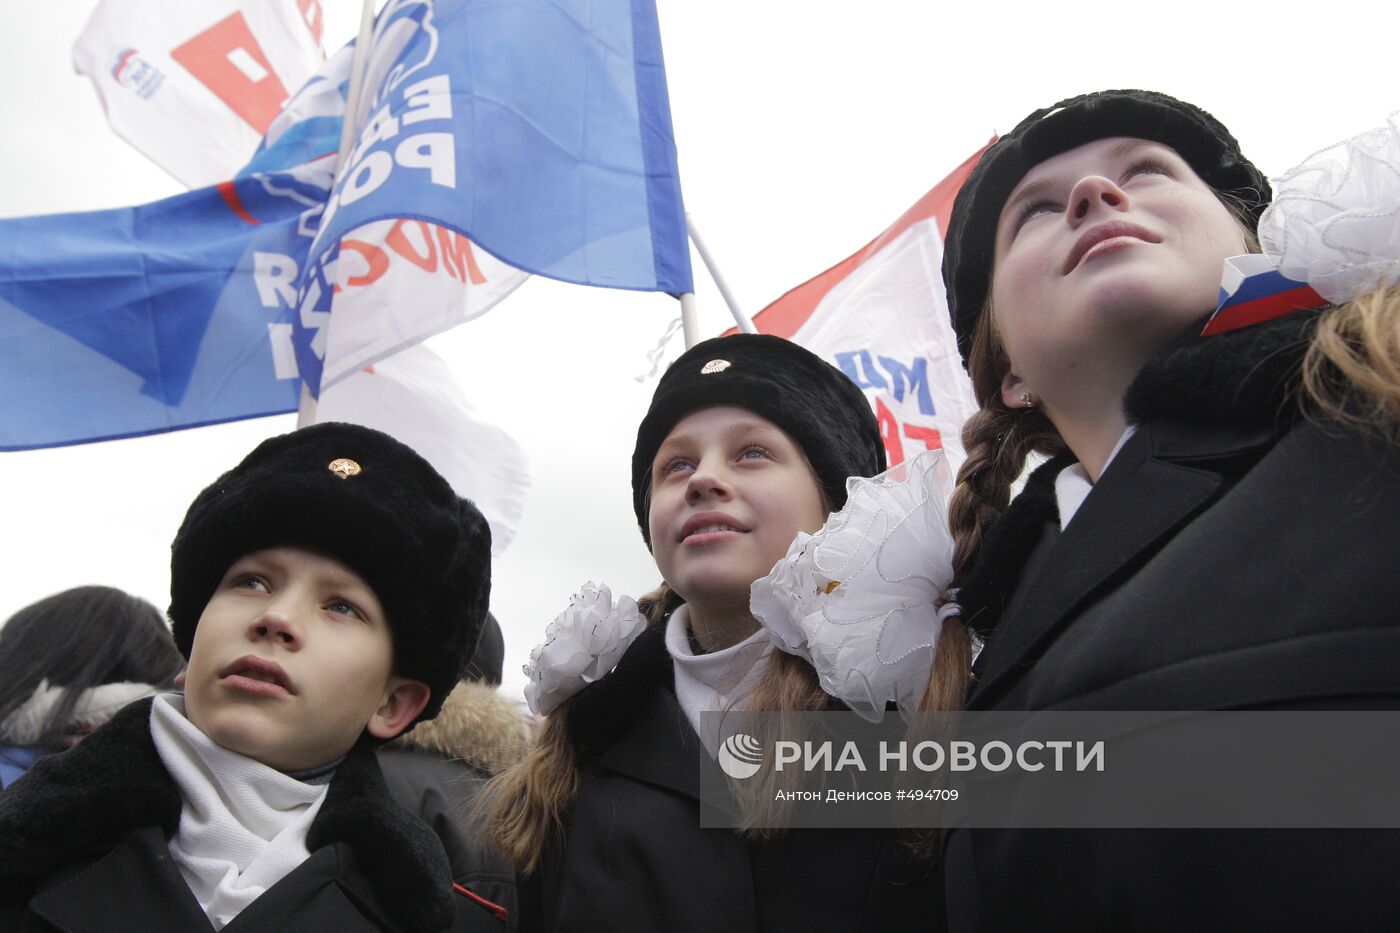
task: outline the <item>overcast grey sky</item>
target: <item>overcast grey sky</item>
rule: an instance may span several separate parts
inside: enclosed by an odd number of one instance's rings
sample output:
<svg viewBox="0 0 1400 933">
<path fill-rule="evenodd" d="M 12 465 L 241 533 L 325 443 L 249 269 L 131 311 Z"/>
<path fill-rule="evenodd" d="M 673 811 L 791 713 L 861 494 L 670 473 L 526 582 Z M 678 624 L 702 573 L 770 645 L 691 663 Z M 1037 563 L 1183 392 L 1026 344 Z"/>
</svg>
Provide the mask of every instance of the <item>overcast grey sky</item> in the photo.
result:
<svg viewBox="0 0 1400 933">
<path fill-rule="evenodd" d="M 1394 71 L 1396 13 L 1352 0 L 1309 8 L 1259 4 L 971 3 L 963 6 L 908 0 L 658 0 L 685 200 L 737 296 L 750 313 L 859 248 L 992 135 L 1059 97 L 1104 87 L 1148 87 L 1191 100 L 1221 117 L 1264 171 L 1278 175 L 1315 149 L 1380 123 L 1400 102 Z M 518 691 L 525 654 L 577 586 L 591 578 L 636 595 L 658 580 L 631 515 L 628 465 L 634 433 L 653 386 L 633 380 L 678 308 L 664 296 L 571 287 L 536 278 L 483 318 L 434 340 L 479 408 L 511 429 L 530 452 L 535 479 L 522 530 L 496 567 L 493 607 L 507 627 L 507 685 Z M 288 415 L 153 437 L 45 451 L 0 454 L 1 620 L 32 600 L 69 586 L 97 582 L 124 587 L 166 606 L 169 542 L 192 496 L 262 438 L 294 427 Z M 0 5 L 0 216 L 94 209 L 146 202 L 181 191 L 177 183 L 110 132 L 89 82 L 71 71 L 71 46 L 95 1 Z M 731 321 L 695 258 L 703 337 L 717 334 Z M 328 48 L 350 37 L 358 21 L 358 0 L 326 0 Z"/>
</svg>

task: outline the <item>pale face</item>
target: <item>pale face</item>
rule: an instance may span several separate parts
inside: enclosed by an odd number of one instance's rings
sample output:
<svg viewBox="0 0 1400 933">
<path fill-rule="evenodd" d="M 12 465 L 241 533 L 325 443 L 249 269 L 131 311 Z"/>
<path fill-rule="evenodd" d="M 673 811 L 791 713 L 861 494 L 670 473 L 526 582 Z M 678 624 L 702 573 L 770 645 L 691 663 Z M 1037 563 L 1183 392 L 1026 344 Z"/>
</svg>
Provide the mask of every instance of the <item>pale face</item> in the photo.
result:
<svg viewBox="0 0 1400 933">
<path fill-rule="evenodd" d="M 378 738 L 390 738 L 409 724 L 428 700 L 428 688 L 420 682 L 394 676 L 392 641 L 387 617 L 372 589 L 356 573 L 332 558 L 295 548 L 277 547 L 246 555 L 231 566 L 201 614 L 184 680 L 188 719 L 219 745 L 283 771 L 302 770 L 330 763 L 347 752 L 366 728 Z"/>
<path fill-rule="evenodd" d="M 1017 408 L 1021 391 L 1029 389 L 1052 408 L 1065 391 L 1120 390 L 1144 363 L 1216 305 L 1224 258 L 1246 252 L 1243 231 L 1225 206 L 1174 150 L 1164 144 L 1118 136 L 1090 142 L 1036 165 L 1013 191 L 1001 213 L 997 230 L 991 292 L 994 320 L 1013 367 L 1003 397 Z"/>
<path fill-rule="evenodd" d="M 649 525 L 654 557 L 665 581 L 694 607 L 747 612 L 750 583 L 767 574 L 784 554 L 799 531 L 816 532 L 826 519 L 826 509 L 816 479 L 801 449 L 775 424 L 749 411 L 734 407 L 714 407 L 695 412 L 678 422 L 659 448 L 653 463 Z"/>
</svg>

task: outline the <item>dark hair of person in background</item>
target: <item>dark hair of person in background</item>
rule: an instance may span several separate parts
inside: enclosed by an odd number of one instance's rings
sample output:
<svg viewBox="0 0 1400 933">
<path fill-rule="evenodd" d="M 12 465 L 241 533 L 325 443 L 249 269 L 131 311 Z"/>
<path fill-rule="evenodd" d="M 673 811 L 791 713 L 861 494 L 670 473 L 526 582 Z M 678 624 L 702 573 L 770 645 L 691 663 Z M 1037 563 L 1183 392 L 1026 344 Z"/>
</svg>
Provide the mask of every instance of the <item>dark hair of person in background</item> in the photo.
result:
<svg viewBox="0 0 1400 933">
<path fill-rule="evenodd" d="M 170 688 L 184 664 L 162 614 L 148 601 L 108 586 L 81 586 L 49 596 L 16 612 L 0 630 L 0 723 L 32 697 L 42 680 L 51 686 L 67 688 L 45 723 L 37 745 L 60 746 L 73 711 L 86 689 L 105 684 L 128 682 Z"/>
</svg>

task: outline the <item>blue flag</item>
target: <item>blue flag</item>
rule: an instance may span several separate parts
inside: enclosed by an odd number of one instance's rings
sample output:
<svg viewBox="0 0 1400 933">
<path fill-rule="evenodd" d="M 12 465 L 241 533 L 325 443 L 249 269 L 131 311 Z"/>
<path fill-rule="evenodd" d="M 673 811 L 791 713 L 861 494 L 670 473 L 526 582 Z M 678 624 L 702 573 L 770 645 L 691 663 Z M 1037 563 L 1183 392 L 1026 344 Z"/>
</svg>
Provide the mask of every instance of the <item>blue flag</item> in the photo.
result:
<svg viewBox="0 0 1400 933">
<path fill-rule="evenodd" d="M 554 0 L 530 2 L 392 0 L 378 16 L 358 121 L 362 129 L 333 191 L 301 282 L 296 340 L 298 362 L 313 391 L 318 385 L 324 339 L 315 326 L 329 321 L 332 270 L 341 236 L 364 224 L 387 218 L 413 218 L 459 231 L 485 250 L 518 269 L 572 283 L 682 294 L 694 290 L 654 0 Z"/>
<path fill-rule="evenodd" d="M 295 410 L 299 392 L 292 352 L 290 313 L 297 272 L 283 257 L 305 251 L 313 231 L 306 226 L 322 208 L 330 179 L 305 172 L 260 175 L 134 208 L 0 221 L 0 449 L 15 450 L 145 434 Z"/>
<path fill-rule="evenodd" d="M 334 186 L 326 164 L 343 116 L 348 47 L 292 99 L 248 167 L 234 181 L 137 208 L 0 221 L 0 450 L 25 449 L 144 434 L 294 410 L 302 381 L 317 391 L 334 288 L 334 263 L 341 236 L 372 220 L 407 217 L 454 229 L 514 267 L 570 282 L 678 294 L 692 290 L 685 223 L 653 0 L 464 1 L 390 0 L 377 19 L 358 123 L 364 127 Z"/>
</svg>

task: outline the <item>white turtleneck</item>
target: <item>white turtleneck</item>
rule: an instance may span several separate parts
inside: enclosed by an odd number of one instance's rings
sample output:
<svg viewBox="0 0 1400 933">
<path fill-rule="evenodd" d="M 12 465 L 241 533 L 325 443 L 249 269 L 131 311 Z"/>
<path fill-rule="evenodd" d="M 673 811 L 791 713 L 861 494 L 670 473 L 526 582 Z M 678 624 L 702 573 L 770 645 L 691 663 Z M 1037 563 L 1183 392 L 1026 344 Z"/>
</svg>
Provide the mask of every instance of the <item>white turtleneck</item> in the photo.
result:
<svg viewBox="0 0 1400 933">
<path fill-rule="evenodd" d="M 722 739 L 717 728 L 706 729 L 701 717 L 702 712 L 728 710 L 747 698 L 764 672 L 773 645 L 762 627 L 746 639 L 722 650 L 701 654 L 694 653 L 690 643 L 687 618 L 688 606 L 682 605 L 671 614 L 665 632 L 665 643 L 674 665 L 676 699 L 711 756 L 716 756 Z"/>
<path fill-rule="evenodd" d="M 215 929 L 221 929 L 257 898 L 308 858 L 306 835 L 326 796 L 328 784 L 307 784 L 252 759 L 223 748 L 200 731 L 185 715 L 184 697 L 165 693 L 153 701 L 150 720 L 151 734 L 160 759 L 180 790 L 183 802 L 178 832 L 167 843 L 172 856 Z"/>
</svg>

